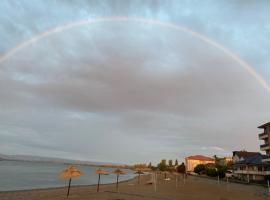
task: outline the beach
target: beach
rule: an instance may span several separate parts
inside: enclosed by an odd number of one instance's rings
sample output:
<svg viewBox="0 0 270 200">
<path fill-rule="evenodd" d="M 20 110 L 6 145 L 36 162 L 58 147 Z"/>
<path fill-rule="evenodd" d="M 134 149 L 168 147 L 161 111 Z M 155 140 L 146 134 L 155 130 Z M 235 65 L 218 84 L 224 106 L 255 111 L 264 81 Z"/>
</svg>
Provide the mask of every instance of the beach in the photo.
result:
<svg viewBox="0 0 270 200">
<path fill-rule="evenodd" d="M 166 176 L 171 179 L 165 181 L 164 176 L 160 174 L 158 177 L 156 192 L 154 185 L 147 184 L 148 181 L 152 179 L 150 175 L 142 176 L 140 184 L 138 184 L 137 178 L 121 182 L 119 185 L 119 192 L 116 191 L 115 184 L 111 184 L 101 185 L 99 194 L 96 191 L 96 186 L 75 186 L 71 187 L 69 199 L 80 200 L 96 199 L 97 200 L 122 200 L 126 199 L 130 200 L 137 199 L 147 199 L 152 200 L 156 199 L 169 200 L 183 199 L 190 200 L 242 200 L 255 200 L 270 199 L 267 188 L 260 186 L 248 185 L 233 183 L 227 183 L 223 181 L 219 182 L 215 180 L 193 176 L 189 176 L 185 181 L 181 175 L 178 177 L 178 181 L 176 181 L 176 176 L 172 174 Z M 62 188 L 42 189 L 16 191 L 0 192 L 0 200 L 18 200 L 22 199 L 33 200 L 39 199 L 40 200 L 57 200 L 66 199 L 67 187 Z"/>
</svg>

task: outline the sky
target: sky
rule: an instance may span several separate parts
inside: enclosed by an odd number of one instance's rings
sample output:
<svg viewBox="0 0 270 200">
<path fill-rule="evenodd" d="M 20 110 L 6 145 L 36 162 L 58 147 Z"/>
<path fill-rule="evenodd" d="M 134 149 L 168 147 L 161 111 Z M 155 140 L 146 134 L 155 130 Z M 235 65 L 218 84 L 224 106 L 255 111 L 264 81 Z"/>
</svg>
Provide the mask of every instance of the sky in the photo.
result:
<svg viewBox="0 0 270 200">
<path fill-rule="evenodd" d="M 46 1 L 34 1 L 24 0 L 18 1 L 2 0 L 0 6 L 0 153 L 58 157 L 72 159 L 133 164 L 151 161 L 155 163 L 162 159 L 177 159 L 181 161 L 186 156 L 195 154 L 229 156 L 235 150 L 259 151 L 258 134 L 263 131 L 256 128 L 260 125 L 270 121 L 270 92 L 250 73 L 238 62 L 225 52 L 191 33 L 164 24 L 171 24 L 190 30 L 219 44 L 244 61 L 270 85 L 270 61 L 268 53 L 270 52 L 270 2 L 253 0 L 188 1 L 180 0 L 151 0 L 69 1 L 58 0 Z M 44 34 L 50 30 L 85 20 L 93 20 L 102 17 L 110 20 L 84 24 Z M 147 20 L 161 21 L 163 23 L 151 23 Z M 118 21 L 117 17 L 126 18 Z"/>
</svg>

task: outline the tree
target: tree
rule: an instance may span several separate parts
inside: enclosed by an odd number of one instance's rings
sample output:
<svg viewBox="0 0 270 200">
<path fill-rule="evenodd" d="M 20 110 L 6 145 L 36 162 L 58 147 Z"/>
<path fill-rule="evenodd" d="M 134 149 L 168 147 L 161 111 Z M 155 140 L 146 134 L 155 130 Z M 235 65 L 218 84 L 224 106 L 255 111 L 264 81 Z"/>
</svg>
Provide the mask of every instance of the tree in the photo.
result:
<svg viewBox="0 0 270 200">
<path fill-rule="evenodd" d="M 167 164 L 166 159 L 162 159 L 161 162 L 161 164 L 166 166 Z"/>
<path fill-rule="evenodd" d="M 199 174 L 205 171 L 206 169 L 205 165 L 201 164 L 199 164 L 194 168 L 194 172 L 198 174 Z"/>
<path fill-rule="evenodd" d="M 171 160 L 169 160 L 169 167 L 172 167 L 173 165 L 173 161 Z"/>
<path fill-rule="evenodd" d="M 184 163 L 182 161 L 182 164 L 178 166 L 177 167 L 177 172 L 180 173 L 184 173 L 182 174 L 186 173 L 186 168 Z"/>
<path fill-rule="evenodd" d="M 148 165 L 148 168 L 152 169 L 152 164 L 151 161 Z"/>
<path fill-rule="evenodd" d="M 227 167 L 228 169 L 232 169 L 233 167 L 233 161 L 229 161 L 228 163 L 227 161 Z"/>
<path fill-rule="evenodd" d="M 178 160 L 176 158 L 175 162 L 175 166 L 178 166 Z"/>
<path fill-rule="evenodd" d="M 217 169 L 217 174 L 220 178 L 224 178 L 226 174 L 227 168 L 226 166 L 218 166 Z"/>
<path fill-rule="evenodd" d="M 167 169 L 166 160 L 165 159 L 161 160 L 161 161 L 158 165 L 158 169 L 161 171 L 166 171 Z"/>
</svg>

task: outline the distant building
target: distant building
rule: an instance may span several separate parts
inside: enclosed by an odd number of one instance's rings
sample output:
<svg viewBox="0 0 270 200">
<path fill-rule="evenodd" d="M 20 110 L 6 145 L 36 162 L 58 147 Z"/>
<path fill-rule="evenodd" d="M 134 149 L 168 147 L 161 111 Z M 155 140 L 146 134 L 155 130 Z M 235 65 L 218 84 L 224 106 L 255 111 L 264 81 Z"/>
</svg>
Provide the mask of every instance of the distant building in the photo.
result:
<svg viewBox="0 0 270 200">
<path fill-rule="evenodd" d="M 267 156 L 269 157 L 270 155 L 270 122 L 267 123 L 262 125 L 257 128 L 263 129 L 263 132 L 259 134 L 259 139 L 264 141 L 264 144 L 260 145 L 260 149 L 261 151 L 265 151 Z M 270 161 L 270 158 L 266 158 L 262 160 L 264 161 L 262 162 L 266 162 Z"/>
<path fill-rule="evenodd" d="M 232 157 L 220 157 L 222 158 L 218 157 L 215 157 L 215 161 L 216 165 L 223 166 L 227 166 L 228 164 L 228 163 L 232 162 Z"/>
<path fill-rule="evenodd" d="M 203 164 L 205 165 L 210 163 L 211 164 L 215 164 L 215 159 L 201 155 L 197 155 L 193 156 L 190 156 L 185 158 L 186 164 L 186 170 L 189 171 L 194 171 L 194 168 L 199 164 Z"/>
</svg>

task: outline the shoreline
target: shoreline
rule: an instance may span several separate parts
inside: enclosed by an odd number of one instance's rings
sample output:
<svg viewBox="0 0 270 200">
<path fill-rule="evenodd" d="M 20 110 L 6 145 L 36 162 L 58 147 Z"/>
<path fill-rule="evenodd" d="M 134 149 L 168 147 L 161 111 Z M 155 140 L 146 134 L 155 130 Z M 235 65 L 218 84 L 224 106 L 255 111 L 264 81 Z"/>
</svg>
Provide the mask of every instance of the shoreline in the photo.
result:
<svg viewBox="0 0 270 200">
<path fill-rule="evenodd" d="M 11 190 L 1 191 L 0 192 L 0 193 L 17 192 L 26 192 L 37 191 L 52 190 L 63 189 L 68 187 L 68 185 L 65 186 L 53 187 L 40 188 L 26 189 Z M 92 187 L 97 186 L 97 184 L 81 185 L 72 185 L 71 183 L 71 188 L 75 188 L 88 187 Z M 138 176 L 135 176 L 135 177 L 125 180 L 117 182 L 120 184 L 124 183 L 131 182 L 136 179 L 137 179 Z M 115 182 L 111 183 L 100 183 L 100 186 L 107 186 L 114 185 L 117 183 Z M 143 176 L 150 176 L 148 175 L 140 175 Z"/>
</svg>

